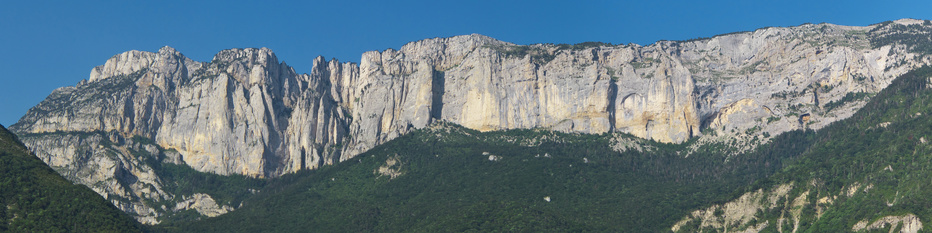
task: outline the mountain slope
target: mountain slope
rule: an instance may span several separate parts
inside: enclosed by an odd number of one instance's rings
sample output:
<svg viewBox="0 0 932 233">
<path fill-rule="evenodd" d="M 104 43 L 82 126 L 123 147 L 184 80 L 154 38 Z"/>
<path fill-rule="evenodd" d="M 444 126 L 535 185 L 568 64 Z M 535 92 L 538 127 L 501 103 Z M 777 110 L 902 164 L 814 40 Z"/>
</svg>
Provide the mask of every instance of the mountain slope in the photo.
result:
<svg viewBox="0 0 932 233">
<path fill-rule="evenodd" d="M 918 232 L 932 217 L 932 185 L 928 181 L 932 174 L 932 124 L 932 68 L 926 67 L 909 72 L 897 79 L 851 118 L 837 122 L 819 131 L 812 145 L 791 166 L 747 189 L 747 193 L 731 202 L 695 211 L 673 226 L 672 230 L 681 232 L 737 230 L 767 231 L 780 230 L 784 231 L 833 232 L 871 230 Z"/>
<path fill-rule="evenodd" d="M 10 132 L 0 125 L 0 232 L 137 232 L 141 230 L 139 224 L 95 193 L 82 185 L 75 185 L 62 177 L 27 150 L 25 146 Z"/>
</svg>

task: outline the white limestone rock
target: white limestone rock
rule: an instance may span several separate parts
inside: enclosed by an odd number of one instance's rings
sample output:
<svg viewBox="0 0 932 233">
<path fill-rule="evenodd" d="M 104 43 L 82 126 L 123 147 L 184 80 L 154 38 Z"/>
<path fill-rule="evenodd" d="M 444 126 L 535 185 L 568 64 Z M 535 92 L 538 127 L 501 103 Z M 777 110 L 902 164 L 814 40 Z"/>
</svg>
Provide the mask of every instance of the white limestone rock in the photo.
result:
<svg viewBox="0 0 932 233">
<path fill-rule="evenodd" d="M 112 139 L 140 136 L 154 140 L 171 163 L 186 164 L 201 172 L 270 177 L 343 161 L 385 142 L 440 120 L 482 131 L 524 128 L 541 128 L 580 133 L 626 132 L 643 139 L 675 143 L 706 134 L 715 134 L 710 140 L 767 141 L 767 136 L 802 127 L 817 129 L 853 114 L 867 99 L 826 106 L 850 93 L 877 93 L 899 75 L 932 62 L 930 55 L 916 53 L 903 43 L 872 47 L 869 38 L 895 32 L 893 25 L 916 23 L 907 19 L 890 24 L 855 27 L 823 24 L 781 28 L 768 28 L 689 41 L 662 41 L 649 45 L 613 45 L 592 43 L 573 46 L 545 44 L 517 45 L 480 35 L 469 35 L 414 41 L 394 50 L 364 52 L 359 64 L 315 58 L 311 74 L 298 74 L 267 48 L 232 49 L 219 52 L 210 62 L 196 62 L 167 46 L 156 52 L 129 51 L 115 56 L 92 70 L 88 79 L 74 86 L 58 88 L 10 128 L 58 172 L 87 175 L 74 177 L 79 183 L 103 185 L 94 189 L 103 195 L 133 196 L 147 189 L 123 186 L 113 181 L 128 173 L 142 178 L 139 183 L 159 183 L 143 166 L 133 165 L 133 155 L 114 149 L 128 146 L 117 140 L 111 154 L 85 152 L 102 145 L 100 141 L 59 135 L 105 131 Z M 140 195 L 173 196 L 156 190 Z M 642 148 L 622 142 L 616 149 Z M 797 120 L 806 113 L 810 120 L 803 125 Z"/>
<path fill-rule="evenodd" d="M 214 217 L 233 211 L 232 207 L 224 205 L 220 205 L 210 196 L 206 194 L 201 193 L 197 193 L 178 203 L 171 209 L 175 212 L 192 209 L 196 211 L 202 215 L 210 217 Z"/>
</svg>

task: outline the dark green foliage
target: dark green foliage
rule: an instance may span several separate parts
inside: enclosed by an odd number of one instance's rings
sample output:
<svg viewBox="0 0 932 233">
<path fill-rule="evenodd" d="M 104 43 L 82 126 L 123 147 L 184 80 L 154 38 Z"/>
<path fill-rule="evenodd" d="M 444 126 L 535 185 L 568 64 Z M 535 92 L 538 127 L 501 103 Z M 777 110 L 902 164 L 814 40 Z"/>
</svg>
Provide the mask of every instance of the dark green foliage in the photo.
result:
<svg viewBox="0 0 932 233">
<path fill-rule="evenodd" d="M 171 207 L 176 201 L 181 201 L 180 196 L 190 196 L 196 193 L 204 193 L 209 195 L 221 205 L 237 206 L 253 194 L 249 189 L 256 190 L 261 189 L 265 184 L 265 180 L 238 175 L 233 175 L 225 176 L 199 172 L 185 165 L 178 165 L 167 163 L 162 163 L 159 165 L 152 166 L 162 181 L 166 192 L 172 193 L 178 195 L 175 200 L 171 200 L 161 203 Z M 194 215 L 169 215 L 162 221 L 186 221 L 198 218 L 200 214 L 194 213 Z"/>
<path fill-rule="evenodd" d="M 929 78 L 932 74 L 932 68 L 924 67 L 905 74 L 897 79 L 888 87 L 879 93 L 859 111 L 851 117 L 822 129 L 811 139 L 812 145 L 796 161 L 782 171 L 749 187 L 745 191 L 771 187 L 776 184 L 796 183 L 802 185 L 815 181 L 818 185 L 807 187 L 812 188 L 809 200 L 810 206 L 815 203 L 815 196 L 837 195 L 834 206 L 829 207 L 824 215 L 817 218 L 813 212 L 803 212 L 803 219 L 812 224 L 800 226 L 800 231 L 823 232 L 841 232 L 850 230 L 853 225 L 862 220 L 873 221 L 884 216 L 901 216 L 908 213 L 915 214 L 924 222 L 932 217 L 932 183 L 928 182 L 932 174 L 932 129 L 932 92 L 929 88 Z M 854 184 L 873 187 L 866 192 L 860 191 L 854 196 L 839 195 Z M 781 216 L 780 211 L 760 216 L 761 221 L 770 219 L 772 223 Z M 884 127 L 883 122 L 891 122 Z"/>
<path fill-rule="evenodd" d="M 144 165 L 152 168 L 161 182 L 161 190 L 174 195 L 173 199 L 156 201 L 145 199 L 141 200 L 153 207 L 165 206 L 170 209 L 161 214 L 158 220 L 165 223 L 196 220 L 203 217 L 195 211 L 183 211 L 179 213 L 172 212 L 170 208 L 185 198 L 197 193 L 209 194 L 219 205 L 237 206 L 266 184 L 266 180 L 239 175 L 228 175 L 228 176 L 199 172 L 186 165 L 181 165 L 163 162 L 167 153 L 174 153 L 158 146 L 152 139 L 140 136 L 134 136 L 128 139 L 118 139 L 119 142 L 112 142 L 109 135 L 118 135 L 114 132 L 92 131 L 90 132 L 64 132 L 26 133 L 19 135 L 25 138 L 34 137 L 53 137 L 70 135 L 82 138 L 80 141 L 100 144 L 103 148 L 91 147 L 84 145 L 75 145 L 78 149 L 77 154 L 92 154 L 91 150 L 106 150 L 112 153 L 118 153 L 114 146 L 121 147 L 127 151 L 131 157 L 141 162 L 139 165 Z M 148 144 L 158 148 L 159 153 L 151 153 L 143 148 Z M 122 186 L 127 187 L 131 184 L 126 181 L 118 179 Z M 111 195 L 109 200 L 123 199 L 123 197 Z M 138 200 L 120 200 L 125 202 Z"/>
<path fill-rule="evenodd" d="M 823 112 L 829 112 L 834 109 L 845 105 L 851 102 L 860 100 L 871 97 L 874 93 L 856 92 L 849 92 L 841 99 L 836 101 L 832 101 L 822 106 Z"/>
<path fill-rule="evenodd" d="M 737 195 L 734 191 L 783 168 L 782 162 L 806 148 L 812 132 L 791 132 L 779 136 L 762 150 L 729 159 L 720 152 L 729 148 L 721 145 L 706 145 L 686 158 L 682 153 L 689 144 L 681 145 L 641 142 L 652 148 L 650 152 L 627 151 L 620 153 L 609 148 L 613 136 L 636 140 L 632 136 L 571 134 L 539 130 L 515 130 L 483 133 L 447 124 L 442 130 L 417 130 L 342 163 L 275 179 L 255 198 L 246 200 L 244 207 L 227 215 L 190 223 L 162 224 L 156 231 L 200 231 L 289 232 L 306 230 L 348 232 L 373 231 L 404 231 L 425 232 L 448 231 L 614 231 L 659 231 L 672 224 L 691 210 L 709 202 L 723 202 Z M 394 179 L 374 172 L 390 158 L 399 160 L 402 175 Z M 502 157 L 499 161 L 491 161 L 483 152 Z M 543 200 L 549 195 L 551 202 Z"/>
<path fill-rule="evenodd" d="M 517 57 L 523 57 L 527 55 L 527 46 L 510 46 L 506 47 L 495 47 L 496 50 L 506 56 Z"/>
<path fill-rule="evenodd" d="M 540 46 L 519 45 L 515 45 L 511 46 L 489 46 L 506 57 L 513 57 L 522 58 L 530 55 L 531 62 L 539 64 L 544 64 L 548 63 L 554 59 L 556 55 L 554 52 L 546 50 Z"/>
<path fill-rule="evenodd" d="M 117 209 L 97 194 L 86 187 L 70 183 L 29 152 L 9 131 L 0 126 L 0 231 L 27 232 L 140 232 L 140 226 L 137 222 Z"/>
<path fill-rule="evenodd" d="M 563 51 L 586 50 L 584 49 L 603 47 L 610 47 L 615 46 L 611 43 L 599 42 L 583 42 L 581 43 L 571 45 L 567 44 L 557 44 L 555 48 L 550 47 L 539 44 L 535 45 L 513 45 L 509 46 L 499 45 L 486 45 L 486 47 L 491 48 L 496 51 L 507 57 L 513 57 L 522 58 L 529 55 L 532 62 L 538 64 L 545 64 L 550 62 L 557 57 L 555 56 Z"/>
<path fill-rule="evenodd" d="M 800 167 L 817 167 L 832 168 L 838 164 L 827 164 L 817 165 L 813 163 L 845 163 L 849 166 L 828 171 L 828 177 L 836 178 L 849 177 L 842 183 L 849 183 L 862 180 L 851 173 L 866 174 L 881 170 L 887 165 L 897 164 L 895 160 L 915 160 L 917 155 L 929 155 L 927 145 L 921 142 L 921 137 L 928 141 L 932 135 L 932 129 L 928 114 L 932 112 L 932 95 L 928 87 L 928 79 L 932 74 L 932 69 L 925 67 L 910 72 L 895 80 L 889 87 L 878 93 L 876 97 L 850 118 L 833 124 L 820 131 L 816 146 L 813 146 L 803 162 L 787 169 L 791 171 Z M 900 163 L 904 168 L 908 168 L 915 163 Z M 885 127 L 880 124 L 885 122 L 893 122 Z M 850 164 L 868 162 L 872 164 Z"/>
<path fill-rule="evenodd" d="M 884 22 L 869 32 L 870 36 L 870 43 L 872 47 L 879 48 L 888 45 L 894 45 L 894 44 L 906 46 L 909 52 L 924 54 L 928 54 L 932 53 L 932 37 L 929 36 L 932 34 L 932 26 L 924 24 L 903 25 L 891 22 Z"/>
</svg>

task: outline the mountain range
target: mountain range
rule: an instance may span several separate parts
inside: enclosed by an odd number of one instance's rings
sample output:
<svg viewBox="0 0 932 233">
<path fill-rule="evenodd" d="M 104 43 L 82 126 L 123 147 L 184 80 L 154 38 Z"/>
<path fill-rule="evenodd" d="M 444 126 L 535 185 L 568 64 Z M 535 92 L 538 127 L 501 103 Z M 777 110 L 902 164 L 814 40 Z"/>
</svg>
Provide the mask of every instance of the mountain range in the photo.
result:
<svg viewBox="0 0 932 233">
<path fill-rule="evenodd" d="M 316 58 L 310 74 L 298 74 L 269 49 L 225 49 L 208 62 L 193 61 L 169 46 L 156 52 L 128 51 L 93 69 L 88 79 L 57 89 L 10 128 L 37 157 L 73 182 L 87 186 L 144 224 L 186 226 L 206 216 L 206 222 L 248 216 L 263 207 L 248 204 L 275 198 L 266 193 L 288 193 L 294 187 L 324 190 L 322 174 L 357 171 L 351 176 L 359 179 L 376 179 L 383 185 L 416 181 L 393 181 L 438 175 L 441 167 L 458 166 L 455 158 L 452 163 L 432 168 L 429 147 L 445 148 L 458 159 L 475 154 L 493 162 L 532 156 L 520 150 L 555 145 L 533 156 L 569 159 L 577 162 L 534 164 L 535 167 L 614 164 L 593 172 L 601 175 L 578 175 L 579 170 L 560 170 L 552 174 L 577 174 L 579 179 L 633 186 L 632 190 L 593 191 L 594 199 L 609 202 L 636 193 L 657 194 L 636 182 L 674 189 L 672 198 L 679 200 L 689 190 L 719 187 L 702 195 L 663 205 L 652 216 L 580 220 L 524 201 L 494 203 L 494 197 L 453 206 L 450 208 L 475 208 L 475 214 L 495 210 L 494 205 L 504 205 L 508 211 L 539 213 L 528 218 L 556 220 L 560 224 L 540 230 L 608 230 L 622 227 L 648 228 L 671 223 L 676 213 L 685 216 L 687 210 L 707 208 L 687 215 L 669 230 L 733 227 L 800 229 L 800 218 L 812 215 L 789 213 L 787 216 L 739 214 L 730 211 L 793 208 L 809 196 L 796 193 L 801 187 L 823 187 L 817 180 L 831 180 L 827 177 L 787 178 L 816 156 L 809 152 L 826 142 L 805 137 L 825 137 L 838 123 L 862 111 L 902 75 L 922 80 L 917 69 L 932 62 L 932 22 L 904 18 L 863 27 L 833 25 L 828 23 L 761 29 L 687 41 L 660 41 L 650 45 L 592 43 L 516 45 L 480 35 L 427 39 L 404 45 L 398 50 L 364 52 L 359 64 Z M 773 200 L 769 205 L 730 208 L 709 206 L 708 196 L 728 206 L 722 194 L 754 186 L 759 192 L 738 197 L 759 202 Z M 374 213 L 371 228 L 345 230 L 400 230 L 394 225 L 380 225 L 381 212 Z M 480 142 L 466 146 L 448 146 L 445 138 Z M 631 155 L 627 165 L 615 164 L 610 154 Z M 507 168 L 525 173 L 506 175 L 519 177 L 534 173 L 519 165 Z M 811 195 L 829 198 L 812 206 L 842 202 L 835 196 Z M 354 195 L 364 196 L 393 195 L 369 190 Z M 829 189 L 852 188 L 856 183 L 837 183 Z M 506 152 L 476 151 L 475 145 L 499 149 Z M 580 198 L 577 205 L 598 209 L 597 205 Z M 871 180 L 844 180 L 857 183 L 862 190 Z M 638 179 L 652 173 L 657 180 L 648 182 Z M 926 134 L 912 135 L 925 146 Z M 354 202 L 372 211 L 372 202 Z M 897 125 L 899 118 L 874 129 Z M 378 148 L 403 148 L 387 154 Z M 760 182 L 785 182 L 770 188 Z M 569 196 L 579 190 L 556 189 Z M 346 195 L 330 189 L 315 192 Z M 623 225 L 605 224 L 599 221 L 620 221 Z M 632 199 L 663 203 L 663 199 Z M 417 173 L 415 165 L 432 172 Z M 283 184 L 285 180 L 314 180 Z M 375 187 L 365 182 L 355 184 L 362 187 Z M 339 221 L 318 221 L 339 226 Z M 685 181 L 697 182 L 678 189 Z M 474 164 L 465 168 L 488 169 Z M 793 153 L 774 155 L 773 150 Z M 481 174 L 466 172 L 462 174 L 481 177 Z M 665 216 L 658 221 L 641 220 Z"/>
</svg>

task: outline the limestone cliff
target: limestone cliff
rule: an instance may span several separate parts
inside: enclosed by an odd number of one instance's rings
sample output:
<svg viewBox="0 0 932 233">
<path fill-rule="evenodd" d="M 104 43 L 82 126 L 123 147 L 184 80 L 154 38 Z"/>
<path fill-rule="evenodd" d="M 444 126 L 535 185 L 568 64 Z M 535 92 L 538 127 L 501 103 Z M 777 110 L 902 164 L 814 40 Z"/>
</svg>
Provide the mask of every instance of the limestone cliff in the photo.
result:
<svg viewBox="0 0 932 233">
<path fill-rule="evenodd" d="M 517 45 L 476 34 L 411 42 L 397 50 L 364 52 L 359 64 L 315 58 L 311 74 L 298 74 L 266 48 L 221 50 L 210 62 L 196 62 L 167 46 L 156 52 L 128 51 L 93 69 L 88 80 L 56 90 L 11 127 L 45 161 L 61 171 L 89 172 L 88 164 L 109 168 L 96 176 L 70 175 L 74 181 L 92 186 L 114 178 L 114 185 L 97 187 L 99 194 L 122 196 L 120 208 L 145 216 L 156 208 L 141 200 L 146 196 L 173 196 L 159 191 L 157 177 L 144 178 L 150 168 L 134 161 L 135 156 L 119 148 L 134 147 L 125 140 L 137 136 L 150 139 L 159 147 L 172 152 L 163 157 L 203 172 L 269 177 L 346 160 L 373 147 L 435 121 L 445 121 L 484 131 L 519 128 L 540 128 L 587 133 L 623 132 L 662 142 L 682 142 L 695 136 L 710 135 L 709 140 L 762 138 L 799 127 L 818 128 L 849 115 L 863 104 L 863 100 L 845 96 L 868 96 L 887 86 L 896 76 L 932 60 L 907 42 L 880 43 L 873 39 L 896 33 L 930 33 L 932 27 L 918 20 L 903 20 L 864 27 L 812 24 L 786 28 L 770 28 L 687 41 L 662 41 L 647 46 L 594 43 Z M 89 149 L 103 146 L 95 137 L 76 137 L 90 132 L 109 135 L 112 148 L 107 154 Z M 802 115 L 811 117 L 801 124 Z"/>
</svg>

